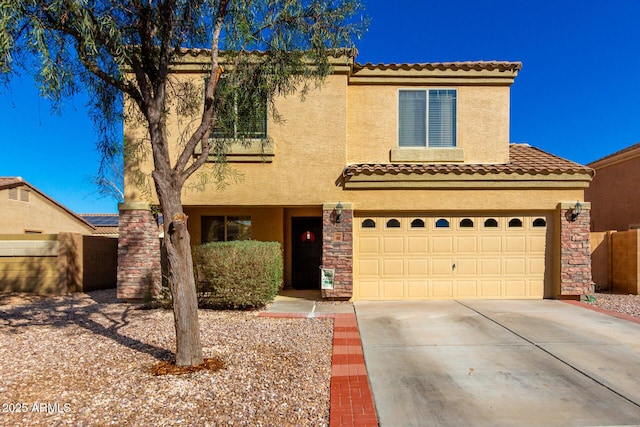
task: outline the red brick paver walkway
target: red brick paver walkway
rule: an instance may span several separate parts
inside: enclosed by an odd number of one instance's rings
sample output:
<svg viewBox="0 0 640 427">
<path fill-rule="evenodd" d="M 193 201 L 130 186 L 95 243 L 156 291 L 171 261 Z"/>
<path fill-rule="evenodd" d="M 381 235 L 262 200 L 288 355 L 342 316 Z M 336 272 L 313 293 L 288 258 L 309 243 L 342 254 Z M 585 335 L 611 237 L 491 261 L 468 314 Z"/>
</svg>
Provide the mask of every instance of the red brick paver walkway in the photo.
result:
<svg viewBox="0 0 640 427">
<path fill-rule="evenodd" d="M 346 313 L 322 314 L 315 315 L 320 318 L 334 318 L 334 328 L 330 401 L 330 427 L 368 427 L 378 426 L 378 421 L 369 384 L 356 317 L 354 313 Z M 259 315 L 273 317 L 307 317 L 307 314 L 295 313 L 272 313 L 264 312 Z"/>
</svg>

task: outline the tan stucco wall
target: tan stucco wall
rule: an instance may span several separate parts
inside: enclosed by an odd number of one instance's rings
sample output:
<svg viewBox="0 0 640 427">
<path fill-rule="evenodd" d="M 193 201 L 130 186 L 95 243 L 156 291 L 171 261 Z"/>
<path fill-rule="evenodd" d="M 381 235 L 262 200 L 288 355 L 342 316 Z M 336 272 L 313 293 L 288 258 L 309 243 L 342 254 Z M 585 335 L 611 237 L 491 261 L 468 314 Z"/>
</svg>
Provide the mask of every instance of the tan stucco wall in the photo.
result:
<svg viewBox="0 0 640 427">
<path fill-rule="evenodd" d="M 57 295 L 78 292 L 83 292 L 114 287 L 116 283 L 117 239 L 108 237 L 83 235 L 76 233 L 60 233 L 56 234 L 22 235 L 12 234 L 0 235 L 0 292 L 22 292 Z"/>
<path fill-rule="evenodd" d="M 61 232 L 68 232 L 84 234 L 92 234 L 92 228 L 35 191 L 29 191 L 29 201 L 21 201 L 20 196 L 20 191 L 29 190 L 27 186 L 19 186 L 18 191 L 18 200 L 9 199 L 9 189 L 0 190 L 0 224 L 0 234 L 22 234 L 26 231 L 34 231 L 46 234 L 53 234 Z"/>
<path fill-rule="evenodd" d="M 457 147 L 464 151 L 464 163 L 505 163 L 508 159 L 509 127 L 509 87 L 483 86 L 479 87 L 447 85 L 449 86 L 428 86 L 438 88 L 457 89 Z M 398 148 L 398 93 L 400 89 L 419 89 L 410 87 L 393 85 L 394 86 L 350 86 L 348 93 L 348 136 L 347 163 L 390 163 L 390 149 Z"/>
<path fill-rule="evenodd" d="M 612 252 L 612 291 L 620 293 L 631 294 L 636 294 L 640 293 L 640 234 L 637 229 L 632 231 L 618 232 L 612 234 L 611 248 Z"/>
<path fill-rule="evenodd" d="M 592 275 L 593 280 L 596 286 L 596 290 L 610 290 L 611 259 L 610 252 L 611 232 L 593 232 L 590 234 Z"/>
<path fill-rule="evenodd" d="M 183 194 L 183 205 L 188 206 L 271 206 L 276 207 L 319 206 L 327 202 L 352 202 L 355 210 L 410 210 L 427 208 L 431 211 L 442 210 L 553 210 L 560 200 L 582 200 L 582 189 L 495 189 L 490 186 L 486 189 L 447 190 L 345 190 L 338 185 L 344 166 L 351 162 L 389 162 L 389 151 L 397 147 L 397 93 L 400 86 L 364 85 L 348 86 L 348 76 L 344 74 L 331 75 L 322 87 L 311 91 L 302 102 L 296 95 L 277 99 L 277 109 L 285 121 L 279 123 L 269 120 L 268 131 L 275 145 L 273 161 L 269 163 L 229 163 L 228 167 L 238 179 L 228 178 L 224 189 L 218 190 L 212 182 L 202 191 L 186 188 Z M 460 86 L 458 100 L 458 123 L 460 147 L 464 150 L 465 161 L 473 163 L 506 162 L 508 152 L 509 112 L 509 88 L 505 86 Z M 126 186 L 126 200 L 146 199 L 129 181 Z M 185 126 L 170 116 L 170 136 L 175 140 Z M 142 132 L 127 128 L 127 137 L 142 136 Z M 143 168 L 148 174 L 151 170 L 150 156 Z M 201 168 L 204 173 L 213 171 L 211 164 Z M 200 182 L 196 175 L 190 182 Z M 196 83 L 200 77 L 190 75 Z"/>
<path fill-rule="evenodd" d="M 228 178 L 226 190 L 216 191 L 213 182 L 203 191 L 185 190 L 183 201 L 185 205 L 271 205 L 290 206 L 319 205 L 327 201 L 363 199 L 363 208 L 369 209 L 367 198 L 378 202 L 378 192 L 372 192 L 370 196 L 350 195 L 346 197 L 342 189 L 336 185 L 345 166 L 350 163 L 382 162 L 389 163 L 391 149 L 397 149 L 398 90 L 404 85 L 349 85 L 349 75 L 335 74 L 328 77 L 323 85 L 307 94 L 303 102 L 297 95 L 276 99 L 276 108 L 284 120 L 278 124 L 270 117 L 268 124 L 268 132 L 274 143 L 274 161 L 267 163 L 229 163 L 229 168 L 238 179 Z M 458 147 L 464 152 L 464 161 L 468 163 L 504 163 L 508 160 L 509 114 L 509 85 L 469 87 L 468 82 L 466 86 L 449 84 L 429 87 L 445 87 L 458 89 Z M 131 164 L 128 164 L 124 199 L 131 201 L 148 199 L 132 181 Z M 170 138 L 176 144 L 188 126 L 186 121 L 177 122 L 175 114 L 170 114 L 168 121 Z M 125 135 L 128 140 L 139 140 L 145 137 L 144 131 L 127 125 Z M 206 165 L 191 179 L 190 183 L 199 182 L 203 173 L 212 173 L 212 165 Z M 140 168 L 148 177 L 151 170 L 151 155 L 147 148 L 147 158 Z M 404 208 L 411 207 L 412 194 L 397 203 Z M 180 78 L 189 78 L 196 84 L 202 84 L 202 78 L 195 73 Z M 398 196 L 396 192 L 391 197 L 392 201 Z"/>
<path fill-rule="evenodd" d="M 601 167 L 595 166 L 596 173 L 589 187 L 585 192 L 585 200 L 592 202 L 592 231 L 602 231 L 613 230 L 624 231 L 629 229 L 631 225 L 640 225 L 640 205 L 637 201 L 640 197 L 640 157 L 636 156 L 620 163 L 611 163 Z"/>
</svg>

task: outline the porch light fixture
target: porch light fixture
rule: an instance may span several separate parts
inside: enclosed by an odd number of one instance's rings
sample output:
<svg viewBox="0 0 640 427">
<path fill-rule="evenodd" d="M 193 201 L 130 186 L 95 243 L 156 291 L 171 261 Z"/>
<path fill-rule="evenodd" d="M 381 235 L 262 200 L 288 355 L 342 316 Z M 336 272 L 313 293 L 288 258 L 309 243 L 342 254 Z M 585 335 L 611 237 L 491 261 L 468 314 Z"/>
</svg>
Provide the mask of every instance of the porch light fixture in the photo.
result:
<svg viewBox="0 0 640 427">
<path fill-rule="evenodd" d="M 343 207 L 339 201 L 335 209 L 336 214 L 335 215 L 335 219 L 336 223 L 340 223 L 342 222 L 343 212 Z"/>
<path fill-rule="evenodd" d="M 575 221 L 581 213 L 582 211 L 582 205 L 578 200 L 575 205 L 572 209 L 571 217 L 571 221 Z"/>
</svg>

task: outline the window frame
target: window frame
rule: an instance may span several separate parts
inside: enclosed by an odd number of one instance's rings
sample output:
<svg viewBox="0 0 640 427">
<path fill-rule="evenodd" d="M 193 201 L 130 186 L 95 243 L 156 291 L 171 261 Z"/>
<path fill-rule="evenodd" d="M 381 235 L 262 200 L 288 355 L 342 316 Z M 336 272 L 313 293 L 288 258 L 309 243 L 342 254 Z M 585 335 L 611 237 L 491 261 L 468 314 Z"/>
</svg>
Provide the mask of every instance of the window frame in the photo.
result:
<svg viewBox="0 0 640 427">
<path fill-rule="evenodd" d="M 243 135 L 239 128 L 238 101 L 237 97 L 234 97 L 233 106 L 234 112 L 233 135 L 215 135 L 215 126 L 218 122 L 211 124 L 210 140 L 221 140 L 244 141 L 261 141 L 269 139 L 269 122 L 268 118 L 269 112 L 269 104 L 268 99 L 264 98 L 264 115 L 261 121 L 263 125 L 264 131 L 261 135 L 257 135 L 247 136 Z M 226 76 L 222 74 L 218 82 L 218 87 L 223 82 Z M 204 78 L 204 90 L 206 90 L 207 78 Z"/>
<path fill-rule="evenodd" d="M 458 88 L 444 87 L 436 87 L 420 89 L 407 87 L 398 89 L 397 96 L 398 101 L 397 120 L 397 147 L 403 149 L 450 149 L 458 147 L 458 140 L 457 136 L 458 132 Z M 425 95 L 425 106 L 424 128 L 422 133 L 424 133 L 424 144 L 420 145 L 402 145 L 402 139 L 401 122 L 402 118 L 401 107 L 401 92 L 423 92 Z M 429 134 L 430 132 L 430 121 L 431 101 L 430 94 L 437 91 L 450 91 L 454 93 L 451 123 L 451 137 L 452 141 L 450 145 L 437 144 L 430 140 Z"/>
<path fill-rule="evenodd" d="M 253 235 L 253 221 L 251 215 L 202 215 L 200 218 L 200 225 L 201 229 L 200 233 L 201 239 L 200 243 L 203 244 L 214 242 L 225 242 L 241 240 L 251 240 Z M 223 233 L 223 240 L 208 240 L 204 238 L 205 236 L 204 219 L 206 218 L 222 219 Z M 248 218 L 249 224 L 249 237 L 246 239 L 237 239 L 229 240 L 229 225 L 230 219 L 237 221 L 247 220 Z"/>
</svg>

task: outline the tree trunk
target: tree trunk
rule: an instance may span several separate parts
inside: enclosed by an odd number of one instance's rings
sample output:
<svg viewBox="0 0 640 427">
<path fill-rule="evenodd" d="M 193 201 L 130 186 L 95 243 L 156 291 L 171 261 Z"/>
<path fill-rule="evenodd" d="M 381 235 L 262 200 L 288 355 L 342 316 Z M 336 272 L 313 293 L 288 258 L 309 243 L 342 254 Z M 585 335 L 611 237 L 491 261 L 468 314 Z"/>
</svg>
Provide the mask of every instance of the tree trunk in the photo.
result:
<svg viewBox="0 0 640 427">
<path fill-rule="evenodd" d="M 187 217 L 182 211 L 180 191 L 173 188 L 164 194 L 163 209 L 165 237 L 164 242 L 167 255 L 170 287 L 173 303 L 174 320 L 176 333 L 176 366 L 196 366 L 202 364 L 203 360 L 198 317 L 198 309 L 189 232 L 187 230 Z"/>
</svg>

